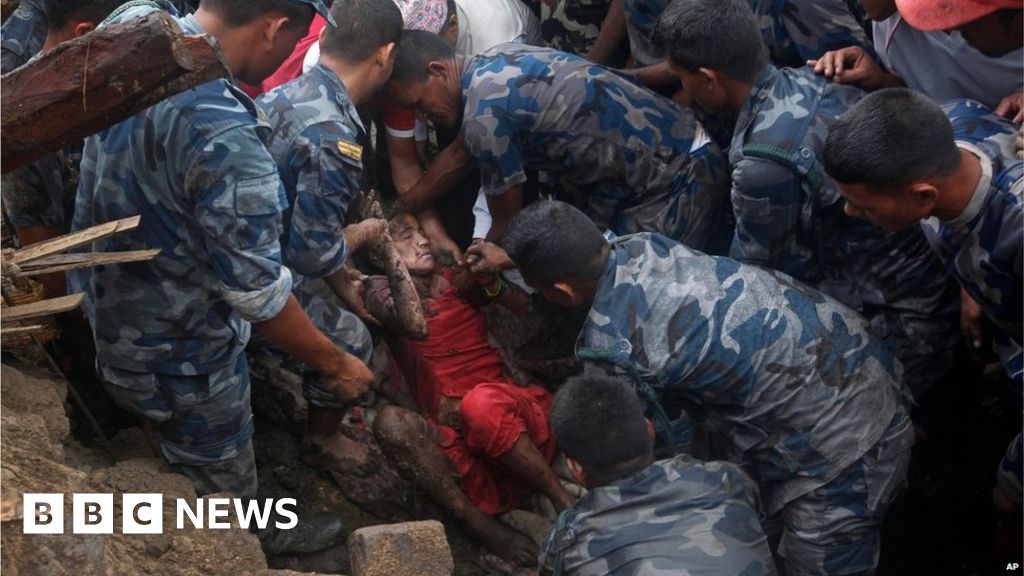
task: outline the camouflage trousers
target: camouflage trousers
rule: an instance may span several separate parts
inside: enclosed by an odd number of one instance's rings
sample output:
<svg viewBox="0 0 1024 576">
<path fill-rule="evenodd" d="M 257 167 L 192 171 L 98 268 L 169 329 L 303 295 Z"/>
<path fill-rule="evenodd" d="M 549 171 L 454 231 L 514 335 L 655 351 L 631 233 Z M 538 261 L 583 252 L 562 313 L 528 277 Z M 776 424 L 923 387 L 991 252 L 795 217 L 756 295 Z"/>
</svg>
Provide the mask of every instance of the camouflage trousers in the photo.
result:
<svg viewBox="0 0 1024 576">
<path fill-rule="evenodd" d="M 890 504 L 905 483 L 914 437 L 911 421 L 904 411 L 899 411 L 880 441 L 867 453 L 826 484 L 786 504 L 784 508 L 766 522 L 765 527 L 769 533 L 781 531 L 777 551 L 783 573 L 788 576 L 801 575 L 873 574 L 878 562 L 880 547 L 880 527 Z"/>
<path fill-rule="evenodd" d="M 106 391 L 119 406 L 145 419 L 149 426 L 150 432 L 164 459 L 177 471 L 189 477 L 200 495 L 228 490 L 242 497 L 256 497 L 257 477 L 251 439 L 254 429 L 250 401 L 250 384 L 248 367 L 244 353 L 240 355 L 226 367 L 206 375 L 188 376 L 133 372 L 100 364 L 99 371 Z"/>
<path fill-rule="evenodd" d="M 296 280 L 293 290 L 294 294 L 316 328 L 325 334 L 335 345 L 360 359 L 369 366 L 373 353 L 373 341 L 367 327 L 359 317 L 345 309 L 323 279 L 312 279 L 293 275 Z M 339 400 L 322 382 L 318 374 L 310 372 L 303 376 L 303 394 L 309 405 L 331 409 L 346 409 L 346 404 Z"/>
</svg>

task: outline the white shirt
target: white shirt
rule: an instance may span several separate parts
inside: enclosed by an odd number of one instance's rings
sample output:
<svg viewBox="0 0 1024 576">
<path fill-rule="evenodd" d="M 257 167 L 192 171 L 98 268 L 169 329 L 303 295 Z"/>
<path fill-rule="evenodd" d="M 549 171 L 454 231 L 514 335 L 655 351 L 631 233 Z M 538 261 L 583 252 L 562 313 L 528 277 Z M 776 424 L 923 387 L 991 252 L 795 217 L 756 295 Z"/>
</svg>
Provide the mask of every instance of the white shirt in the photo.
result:
<svg viewBox="0 0 1024 576">
<path fill-rule="evenodd" d="M 456 47 L 457 53 L 473 56 L 499 44 L 514 41 L 532 45 L 542 45 L 540 22 L 522 0 L 457 0 L 456 5 L 459 29 Z"/>
<path fill-rule="evenodd" d="M 891 72 L 901 78 L 909 88 L 922 92 L 937 102 L 955 98 L 970 98 L 994 109 L 1003 97 L 1022 89 L 1024 85 L 1024 48 L 998 58 L 986 56 L 968 44 L 959 32 L 925 32 L 913 29 L 898 13 L 883 21 L 873 23 L 874 46 L 882 61 Z"/>
</svg>

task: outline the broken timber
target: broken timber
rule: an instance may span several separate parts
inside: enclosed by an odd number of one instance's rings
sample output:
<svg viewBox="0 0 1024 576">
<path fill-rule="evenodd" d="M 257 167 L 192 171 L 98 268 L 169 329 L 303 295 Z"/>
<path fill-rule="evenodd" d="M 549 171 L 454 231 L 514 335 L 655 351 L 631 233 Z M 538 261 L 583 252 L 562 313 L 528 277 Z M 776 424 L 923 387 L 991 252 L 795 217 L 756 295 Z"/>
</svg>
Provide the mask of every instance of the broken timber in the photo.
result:
<svg viewBox="0 0 1024 576">
<path fill-rule="evenodd" d="M 184 36 L 171 16 L 162 11 L 129 22 L 109 26 L 61 44 L 0 78 L 0 137 L 2 141 L 1 170 L 6 173 L 106 128 L 172 95 L 228 74 L 217 50 L 202 36 Z"/>
</svg>

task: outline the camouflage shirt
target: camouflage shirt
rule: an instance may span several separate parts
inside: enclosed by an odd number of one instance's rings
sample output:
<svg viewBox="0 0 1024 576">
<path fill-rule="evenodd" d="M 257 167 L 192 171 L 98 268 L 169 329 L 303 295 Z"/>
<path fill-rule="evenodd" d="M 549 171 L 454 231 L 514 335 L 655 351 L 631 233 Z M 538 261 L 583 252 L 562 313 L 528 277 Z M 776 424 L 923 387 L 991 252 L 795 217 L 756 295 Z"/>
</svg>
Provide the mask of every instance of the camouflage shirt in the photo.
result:
<svg viewBox="0 0 1024 576">
<path fill-rule="evenodd" d="M 612 3 L 612 0 L 557 0 L 554 4 L 554 8 L 550 7 L 547 2 L 540 0 L 531 0 L 535 4 L 539 4 L 542 38 L 551 48 L 583 56 L 590 50 L 598 36 L 603 22 Z"/>
<path fill-rule="evenodd" d="M 671 0 L 624 0 L 624 7 L 626 24 L 631 53 L 638 66 L 653 65 L 664 58 L 654 47 L 652 41 L 653 31 L 659 16 L 669 4 Z"/>
<path fill-rule="evenodd" d="M 820 58 L 825 52 L 848 46 L 858 46 L 874 57 L 873 45 L 859 19 L 860 14 L 854 14 L 846 0 L 748 0 L 757 20 L 758 26 L 772 62 L 778 66 L 798 68 L 805 66 L 807 60 Z"/>
<path fill-rule="evenodd" d="M 462 79 L 464 101 L 463 132 L 468 152 L 480 168 L 485 193 L 497 195 L 526 180 L 526 169 L 544 171 L 557 185 L 558 198 L 576 204 L 601 226 L 618 234 L 655 230 L 700 248 L 724 212 L 726 192 L 724 159 L 689 109 L 682 109 L 606 68 L 567 53 L 516 44 L 504 44 L 465 61 Z"/>
<path fill-rule="evenodd" d="M 577 341 L 577 356 L 615 374 L 632 378 L 643 398 L 657 397 L 682 402 L 688 412 L 727 444 L 728 459 L 738 463 L 759 483 L 767 514 L 773 514 L 789 501 L 829 481 L 876 444 L 897 412 L 904 410 L 900 392 L 901 366 L 880 340 L 870 335 L 862 318 L 839 303 L 781 273 L 739 263 L 729 258 L 706 256 L 658 234 L 640 234 L 614 239 L 587 319 Z"/>
<path fill-rule="evenodd" d="M 604 486 L 593 489 L 565 515 L 542 549 L 540 563 L 545 573 L 551 573 L 560 553 L 564 574 L 574 576 L 661 574 L 692 574 L 734 576 L 751 576 L 775 574 L 771 552 L 759 521 L 756 486 L 737 466 L 726 462 L 701 462 L 684 454 L 674 458 L 655 462 L 635 473 Z"/>
<path fill-rule="evenodd" d="M 43 0 L 21 0 L 15 12 L 4 22 L 0 31 L 0 67 L 5 74 L 21 66 L 40 51 L 44 44 L 48 31 L 48 23 Z"/>
<path fill-rule="evenodd" d="M 997 347 L 1009 375 L 1019 382 L 1022 376 L 1021 344 L 1024 340 L 1024 293 L 1022 287 L 1022 245 L 1024 241 L 1024 214 L 1022 210 L 1022 194 L 1024 190 L 1024 161 L 1015 158 L 1014 137 L 1017 127 L 975 101 L 959 99 L 942 105 L 953 126 L 955 139 L 959 147 L 975 155 L 981 160 L 982 174 L 978 187 L 964 211 L 953 221 L 943 221 L 933 217 L 922 222 L 922 226 L 934 250 L 967 292 L 977 301 L 991 321 L 1002 333 L 997 340 Z"/>
<path fill-rule="evenodd" d="M 78 183 L 78 173 L 82 148 L 80 144 L 42 158 L 3 176 L 3 205 L 11 224 L 18 227 L 43 226 L 54 228 L 66 232 L 70 226 Z"/>
<path fill-rule="evenodd" d="M 341 268 L 348 254 L 342 231 L 349 206 L 360 187 L 362 147 L 356 141 L 363 128 L 356 110 L 338 76 L 320 63 L 306 74 L 261 96 L 256 102 L 265 113 L 273 130 L 265 142 L 277 164 L 291 208 L 285 213 L 284 262 L 296 272 L 312 278 L 326 277 Z"/>
<path fill-rule="evenodd" d="M 100 363 L 130 371 L 186 375 L 208 374 L 233 362 L 250 337 L 250 322 L 267 321 L 278 314 L 289 298 L 292 275 L 280 264 L 281 213 L 287 202 L 275 164 L 259 138 L 256 106 L 227 80 L 219 79 L 176 95 L 86 139 L 73 226 L 74 230 L 129 216 L 142 215 L 140 228 L 99 240 L 86 247 L 95 252 L 160 248 L 163 252 L 153 261 L 89 268 L 69 274 L 69 288 L 86 294 L 83 308 L 93 327 Z M 191 15 L 178 20 L 186 34 L 202 34 L 198 21 Z"/>
<path fill-rule="evenodd" d="M 844 214 L 844 200 L 820 163 L 820 156 L 830 124 L 865 94 L 856 88 L 836 84 L 808 70 L 777 69 L 769 65 L 752 89 L 738 117 L 729 152 L 732 175 L 732 200 L 737 229 L 729 255 L 742 261 L 777 269 L 813 286 L 867 316 L 873 332 L 893 348 L 905 365 L 908 382 L 916 396 L 923 393 L 934 379 L 949 371 L 960 334 L 957 289 L 939 260 L 933 254 L 919 228 L 889 233 L 867 222 Z"/>
</svg>

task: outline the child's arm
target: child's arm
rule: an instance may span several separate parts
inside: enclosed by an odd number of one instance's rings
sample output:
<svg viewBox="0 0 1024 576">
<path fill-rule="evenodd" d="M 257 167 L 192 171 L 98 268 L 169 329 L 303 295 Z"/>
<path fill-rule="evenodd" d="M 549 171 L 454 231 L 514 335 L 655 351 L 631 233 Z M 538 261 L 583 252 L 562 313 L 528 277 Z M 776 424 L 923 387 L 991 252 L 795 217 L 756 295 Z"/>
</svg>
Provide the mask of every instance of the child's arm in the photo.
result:
<svg viewBox="0 0 1024 576">
<path fill-rule="evenodd" d="M 388 328 L 398 335 L 402 332 L 387 276 L 379 275 L 367 277 L 363 280 L 364 298 L 366 307 L 372 316 L 379 320 Z"/>
</svg>

